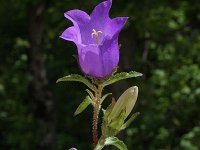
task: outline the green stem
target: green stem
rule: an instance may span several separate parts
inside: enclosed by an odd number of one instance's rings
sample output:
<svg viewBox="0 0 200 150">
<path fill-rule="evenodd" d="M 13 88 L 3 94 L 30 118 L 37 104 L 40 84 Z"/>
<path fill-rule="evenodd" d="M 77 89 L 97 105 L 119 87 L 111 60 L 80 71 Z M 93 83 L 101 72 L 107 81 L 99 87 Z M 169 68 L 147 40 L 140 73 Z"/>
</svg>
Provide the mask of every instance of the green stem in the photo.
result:
<svg viewBox="0 0 200 150">
<path fill-rule="evenodd" d="M 95 91 L 94 105 L 93 120 L 93 126 L 92 130 L 93 136 L 93 144 L 95 148 L 98 142 L 98 117 L 101 106 L 101 102 L 100 104 L 101 100 L 103 87 L 102 85 L 99 85 L 97 91 Z"/>
</svg>

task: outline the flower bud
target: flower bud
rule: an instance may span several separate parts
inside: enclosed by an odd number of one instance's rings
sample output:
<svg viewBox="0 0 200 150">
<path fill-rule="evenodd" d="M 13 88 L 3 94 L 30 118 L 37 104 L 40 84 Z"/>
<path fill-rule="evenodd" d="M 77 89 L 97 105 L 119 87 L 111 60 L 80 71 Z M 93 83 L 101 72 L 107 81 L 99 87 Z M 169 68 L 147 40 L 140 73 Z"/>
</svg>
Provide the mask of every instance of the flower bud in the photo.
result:
<svg viewBox="0 0 200 150">
<path fill-rule="evenodd" d="M 134 87 L 131 87 L 124 92 L 119 98 L 115 104 L 109 116 L 109 119 L 112 120 L 115 118 L 119 116 L 123 109 L 127 110 L 126 111 L 125 120 L 127 117 L 131 112 L 136 102 L 138 95 L 138 87 L 136 86 L 132 86 Z"/>
</svg>

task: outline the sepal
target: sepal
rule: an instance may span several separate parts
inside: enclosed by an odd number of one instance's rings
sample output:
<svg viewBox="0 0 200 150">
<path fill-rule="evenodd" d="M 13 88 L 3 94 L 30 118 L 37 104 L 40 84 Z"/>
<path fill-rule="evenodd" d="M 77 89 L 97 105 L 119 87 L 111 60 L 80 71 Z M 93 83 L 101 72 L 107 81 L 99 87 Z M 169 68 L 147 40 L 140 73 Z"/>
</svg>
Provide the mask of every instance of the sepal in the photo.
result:
<svg viewBox="0 0 200 150">
<path fill-rule="evenodd" d="M 119 131 L 120 133 L 121 128 L 124 123 L 125 118 L 126 114 L 126 109 L 123 109 L 119 115 L 119 116 L 113 119 L 109 126 L 111 130 L 109 130 L 113 132 L 108 136 L 115 136 Z"/>
<path fill-rule="evenodd" d="M 124 123 L 125 118 L 126 114 L 126 110 L 124 108 L 121 112 L 116 118 L 114 118 L 111 120 L 109 116 L 111 111 L 112 111 L 113 107 L 112 105 L 110 106 L 109 106 L 104 115 L 102 124 L 101 129 L 102 127 L 102 135 L 105 137 L 115 136 L 119 131 L 120 133 L 121 128 Z"/>
</svg>

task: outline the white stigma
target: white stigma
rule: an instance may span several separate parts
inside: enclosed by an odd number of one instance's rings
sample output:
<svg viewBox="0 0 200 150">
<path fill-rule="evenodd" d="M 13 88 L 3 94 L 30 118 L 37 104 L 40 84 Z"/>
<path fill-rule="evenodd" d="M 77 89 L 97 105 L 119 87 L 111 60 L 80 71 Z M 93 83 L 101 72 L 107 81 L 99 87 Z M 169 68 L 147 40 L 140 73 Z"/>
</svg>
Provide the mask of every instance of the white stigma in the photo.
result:
<svg viewBox="0 0 200 150">
<path fill-rule="evenodd" d="M 92 31 L 92 35 L 91 33 L 93 39 L 94 36 L 96 40 L 97 45 L 98 43 L 99 45 L 99 41 L 98 34 L 101 33 L 102 34 L 104 32 L 100 31 L 96 31 L 94 28 Z"/>
</svg>

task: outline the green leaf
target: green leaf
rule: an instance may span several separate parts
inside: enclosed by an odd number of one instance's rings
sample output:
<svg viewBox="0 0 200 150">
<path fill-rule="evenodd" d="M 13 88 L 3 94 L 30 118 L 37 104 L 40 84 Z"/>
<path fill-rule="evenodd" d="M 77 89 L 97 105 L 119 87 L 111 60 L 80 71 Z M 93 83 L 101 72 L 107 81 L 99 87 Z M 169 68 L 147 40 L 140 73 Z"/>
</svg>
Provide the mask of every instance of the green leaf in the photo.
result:
<svg viewBox="0 0 200 150">
<path fill-rule="evenodd" d="M 104 95 L 101 99 L 101 103 L 110 95 L 113 93 L 108 93 Z"/>
<path fill-rule="evenodd" d="M 91 99 L 94 99 L 94 95 L 93 94 L 90 90 L 86 89 L 86 91 L 89 95 Z"/>
<path fill-rule="evenodd" d="M 128 150 L 126 146 L 123 142 L 123 141 L 120 140 L 116 137 L 108 137 L 107 139 L 106 137 L 105 144 L 106 145 L 112 145 L 116 147 L 120 150 Z"/>
<path fill-rule="evenodd" d="M 58 79 L 56 82 L 57 83 L 63 81 L 74 81 L 81 82 L 88 86 L 88 87 L 94 91 L 95 91 L 96 87 L 88 80 L 84 77 L 80 75 L 76 74 L 70 74 L 72 75 L 68 75 Z"/>
<path fill-rule="evenodd" d="M 83 101 L 78 107 L 75 112 L 74 115 L 75 116 L 79 114 L 85 110 L 89 104 L 93 103 L 92 102 L 91 98 L 88 96 L 86 96 L 86 97 Z"/>
<path fill-rule="evenodd" d="M 102 84 L 105 86 L 112 84 L 116 82 L 124 79 L 131 78 L 135 77 L 142 76 L 142 74 L 138 72 L 134 71 L 132 71 L 128 73 L 126 72 L 124 72 L 118 73 L 112 76 Z"/>
<path fill-rule="evenodd" d="M 137 112 L 135 113 L 130 117 L 128 121 L 125 121 L 127 122 L 123 124 L 121 128 L 121 130 L 123 130 L 129 126 L 135 119 L 135 118 L 141 113 Z"/>
</svg>

